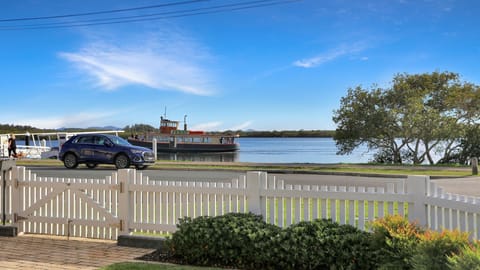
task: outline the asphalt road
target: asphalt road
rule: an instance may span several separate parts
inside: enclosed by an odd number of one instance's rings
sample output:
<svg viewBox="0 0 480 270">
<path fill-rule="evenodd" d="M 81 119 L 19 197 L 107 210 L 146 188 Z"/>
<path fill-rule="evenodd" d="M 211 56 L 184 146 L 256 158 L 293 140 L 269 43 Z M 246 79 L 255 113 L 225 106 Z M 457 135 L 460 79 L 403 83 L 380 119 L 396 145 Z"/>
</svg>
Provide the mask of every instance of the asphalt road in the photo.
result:
<svg viewBox="0 0 480 270">
<path fill-rule="evenodd" d="M 90 169 L 81 165 L 75 169 L 68 169 L 60 167 L 34 167 L 26 166 L 26 169 L 28 169 L 38 177 L 71 178 L 94 179 L 102 179 L 113 174 L 117 170 L 112 166 L 101 166 L 94 169 Z M 172 170 L 152 170 L 146 169 L 140 171 L 143 175 L 148 177 L 151 180 L 173 180 L 180 179 L 184 177 L 198 181 L 210 181 L 214 180 L 227 182 L 234 177 L 239 175 L 239 172 L 217 171 L 213 174 L 209 171 Z"/>
<path fill-rule="evenodd" d="M 80 165 L 75 169 L 70 169 L 55 167 L 44 167 L 46 166 L 38 167 L 34 167 L 26 166 L 26 169 L 30 170 L 38 176 L 41 177 L 48 177 L 71 178 L 78 178 L 101 179 L 107 176 L 111 176 L 113 172 L 117 172 L 116 171 L 113 166 L 110 168 L 105 167 L 100 167 L 93 169 L 89 169 L 84 166 Z M 155 171 L 149 169 L 141 171 L 146 175 L 150 176 L 154 175 Z"/>
<path fill-rule="evenodd" d="M 221 171 L 203 171 L 181 170 L 151 170 L 147 169 L 141 171 L 144 176 L 148 176 L 150 180 L 162 180 L 169 179 L 173 180 L 185 177 L 199 181 L 210 181 L 214 180 L 227 182 L 232 178 L 239 175 L 239 172 Z M 103 166 L 93 169 L 89 169 L 81 165 L 76 169 L 68 169 L 56 167 L 31 167 L 27 166 L 27 168 L 40 177 L 80 178 L 87 179 L 101 179 L 111 175 L 116 171 L 113 166 Z M 369 177 L 344 175 L 306 175 L 300 180 L 295 180 L 295 184 L 304 185 L 313 184 L 320 181 L 324 185 L 342 185 L 354 179 L 366 187 L 371 186 L 386 185 L 386 183 L 396 183 L 401 180 L 400 178 L 388 177 L 377 177 L 373 178 Z M 480 197 L 480 177 L 467 177 L 461 178 L 435 179 L 431 180 L 441 186 L 447 192 L 457 194 Z M 288 179 L 290 177 L 280 174 L 282 178 Z"/>
</svg>

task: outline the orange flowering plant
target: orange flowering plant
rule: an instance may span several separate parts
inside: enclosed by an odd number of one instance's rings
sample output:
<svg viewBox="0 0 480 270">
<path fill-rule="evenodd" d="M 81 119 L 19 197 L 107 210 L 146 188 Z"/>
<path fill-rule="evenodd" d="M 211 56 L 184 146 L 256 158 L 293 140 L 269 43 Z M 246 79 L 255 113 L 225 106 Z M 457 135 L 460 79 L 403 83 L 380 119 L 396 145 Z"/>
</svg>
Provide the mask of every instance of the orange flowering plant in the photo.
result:
<svg viewBox="0 0 480 270">
<path fill-rule="evenodd" d="M 415 253 L 416 247 L 420 241 L 420 237 L 425 231 L 422 227 L 413 222 L 408 221 L 405 217 L 398 215 L 392 215 L 377 219 L 369 224 L 376 247 L 380 250 L 381 256 L 382 268 L 387 269 L 411 269 L 411 260 Z"/>
</svg>

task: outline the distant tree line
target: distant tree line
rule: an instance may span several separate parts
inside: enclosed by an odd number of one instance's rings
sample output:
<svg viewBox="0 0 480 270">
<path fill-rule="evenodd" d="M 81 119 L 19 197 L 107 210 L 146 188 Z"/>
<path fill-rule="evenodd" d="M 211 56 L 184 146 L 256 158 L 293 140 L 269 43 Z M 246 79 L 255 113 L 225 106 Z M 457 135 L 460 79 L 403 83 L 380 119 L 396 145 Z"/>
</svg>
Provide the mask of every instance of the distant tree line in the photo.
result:
<svg viewBox="0 0 480 270">
<path fill-rule="evenodd" d="M 270 131 L 244 131 L 240 130 L 236 131 L 229 130 L 227 131 L 213 131 L 207 133 L 214 134 L 235 135 L 237 134 L 241 137 L 333 137 L 336 132 L 332 130 L 286 130 L 276 131 L 278 130 Z M 77 132 L 96 131 L 103 128 L 73 128 L 51 129 L 42 129 L 29 126 L 0 124 L 0 134 L 19 133 L 24 133 L 28 132 L 32 133 L 63 132 Z M 147 124 L 136 124 L 132 125 L 128 125 L 123 128 L 124 133 L 118 134 L 123 137 L 128 137 L 134 135 L 140 135 L 149 132 L 159 132 L 159 129 Z"/>
<path fill-rule="evenodd" d="M 22 133 L 31 132 L 31 133 L 36 132 L 52 132 L 55 130 L 47 129 L 41 129 L 30 126 L 17 125 L 9 124 L 0 124 L 0 134 L 18 133 Z"/>
<path fill-rule="evenodd" d="M 253 130 L 245 131 L 240 130 L 238 131 L 234 131 L 216 132 L 222 134 L 237 134 L 241 137 L 333 137 L 335 132 L 334 130 L 283 130 L 279 131 L 275 130 L 271 131 L 251 131 Z"/>
<path fill-rule="evenodd" d="M 240 130 L 235 131 L 231 130 L 225 131 L 212 131 L 208 132 L 209 134 L 222 135 L 238 135 L 241 137 L 333 137 L 335 132 L 334 130 L 283 130 L 279 131 L 275 130 L 271 131 L 256 131 L 250 130 L 246 131 Z M 150 125 L 142 124 L 135 124 L 133 125 L 129 125 L 124 128 L 124 135 L 129 136 L 137 134 L 140 135 L 149 132 L 159 132 L 159 129 L 154 127 Z"/>
</svg>

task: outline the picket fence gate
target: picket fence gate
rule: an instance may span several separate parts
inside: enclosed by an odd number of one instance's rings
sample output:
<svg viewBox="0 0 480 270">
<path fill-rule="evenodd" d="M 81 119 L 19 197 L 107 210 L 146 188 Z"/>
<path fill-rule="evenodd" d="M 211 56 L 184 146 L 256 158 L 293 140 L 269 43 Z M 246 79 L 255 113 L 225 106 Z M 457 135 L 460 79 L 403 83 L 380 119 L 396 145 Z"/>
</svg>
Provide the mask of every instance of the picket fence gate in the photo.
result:
<svg viewBox="0 0 480 270">
<path fill-rule="evenodd" d="M 89 179 L 38 177 L 25 167 L 17 166 L 6 174 L 6 215 L 8 223 L 18 228 L 18 232 L 106 239 L 116 239 L 120 235 L 134 232 L 151 233 L 170 233 L 175 231 L 178 219 L 183 217 L 216 216 L 232 212 L 250 212 L 262 215 L 266 222 L 283 227 L 299 222 L 322 218 L 328 218 L 342 224 L 350 224 L 361 229 L 368 229 L 367 223 L 375 218 L 398 214 L 435 230 L 452 229 L 469 232 L 472 239 L 479 239 L 480 229 L 480 198 L 457 195 L 446 193 L 426 176 L 410 176 L 405 179 L 390 179 L 382 181 L 373 178 L 369 181 L 359 181 L 353 176 L 345 183 L 335 185 L 335 181 L 325 181 L 325 176 L 320 178 L 316 175 L 302 174 L 278 174 L 255 171 L 243 173 L 236 172 L 165 171 L 156 179 L 150 179 L 134 169 L 122 169 L 103 179 Z M 0 204 L 4 201 L 0 191 Z"/>
</svg>

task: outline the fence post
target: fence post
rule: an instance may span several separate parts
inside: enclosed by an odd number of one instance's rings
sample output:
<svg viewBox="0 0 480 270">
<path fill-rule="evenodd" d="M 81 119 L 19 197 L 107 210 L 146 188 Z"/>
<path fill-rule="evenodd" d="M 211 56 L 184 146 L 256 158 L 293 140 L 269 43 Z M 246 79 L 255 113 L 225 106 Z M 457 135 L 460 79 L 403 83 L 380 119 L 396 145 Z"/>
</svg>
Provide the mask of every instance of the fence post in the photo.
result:
<svg viewBox="0 0 480 270">
<path fill-rule="evenodd" d="M 423 226 L 427 226 L 427 209 L 425 201 L 427 194 L 427 186 L 429 182 L 429 176 L 408 176 L 407 181 L 407 192 L 412 200 L 409 204 L 413 204 L 413 208 L 409 206 L 408 217 L 409 221 L 417 221 L 419 225 Z"/>
<path fill-rule="evenodd" d="M 134 169 L 121 169 L 117 171 L 118 175 L 118 183 L 120 187 L 118 203 L 118 216 L 120 224 L 119 235 L 125 235 L 130 233 L 130 209 L 131 207 L 129 189 L 129 185 L 134 179 L 136 172 Z"/>
<path fill-rule="evenodd" d="M 25 168 L 26 167 L 18 167 L 16 166 L 12 168 L 11 181 L 11 206 L 12 220 L 12 224 L 18 228 L 18 215 L 20 211 L 21 207 L 20 208 L 19 188 L 20 174 L 24 174 Z M 22 181 L 23 179 L 25 177 L 22 177 Z"/>
<path fill-rule="evenodd" d="M 258 215 L 262 214 L 260 193 L 261 183 L 261 178 L 266 177 L 266 173 L 258 171 L 247 171 L 246 185 L 247 184 L 246 188 L 248 208 L 249 213 L 250 212 Z"/>
<path fill-rule="evenodd" d="M 157 139 L 155 138 L 153 138 L 152 143 L 152 149 L 154 153 L 155 157 L 155 161 L 157 158 Z"/>
<path fill-rule="evenodd" d="M 476 157 L 475 157 L 471 158 L 472 176 L 473 175 L 478 175 L 478 158 Z"/>
</svg>

